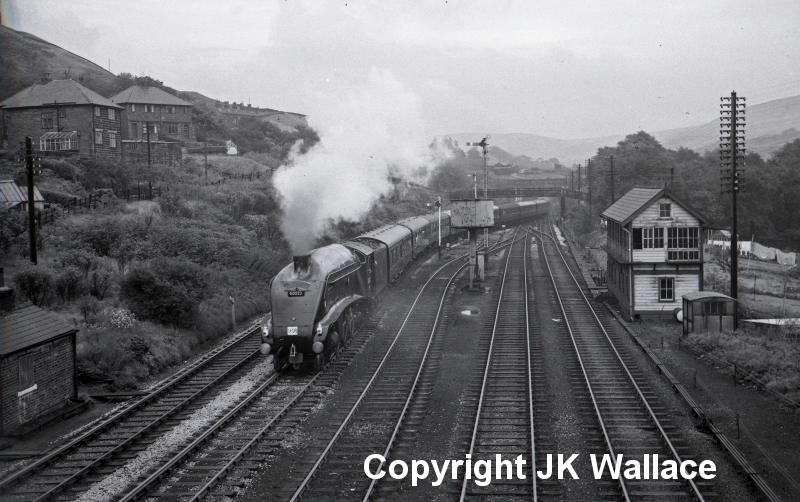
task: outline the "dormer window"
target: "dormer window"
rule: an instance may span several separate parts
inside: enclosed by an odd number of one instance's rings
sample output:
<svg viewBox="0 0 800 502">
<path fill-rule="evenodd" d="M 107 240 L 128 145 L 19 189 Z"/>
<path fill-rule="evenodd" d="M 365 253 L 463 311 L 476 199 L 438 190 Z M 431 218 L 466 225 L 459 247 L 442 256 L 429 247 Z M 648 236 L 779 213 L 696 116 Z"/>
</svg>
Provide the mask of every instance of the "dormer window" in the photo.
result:
<svg viewBox="0 0 800 502">
<path fill-rule="evenodd" d="M 661 203 L 659 209 L 659 217 L 662 218 L 671 218 L 671 203 Z"/>
</svg>

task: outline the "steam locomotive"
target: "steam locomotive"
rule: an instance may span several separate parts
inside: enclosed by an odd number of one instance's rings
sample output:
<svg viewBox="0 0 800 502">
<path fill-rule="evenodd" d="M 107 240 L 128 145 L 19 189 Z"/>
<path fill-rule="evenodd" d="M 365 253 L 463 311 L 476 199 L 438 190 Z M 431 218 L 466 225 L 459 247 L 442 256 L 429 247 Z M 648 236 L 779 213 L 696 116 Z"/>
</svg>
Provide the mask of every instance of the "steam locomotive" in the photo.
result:
<svg viewBox="0 0 800 502">
<path fill-rule="evenodd" d="M 272 353 L 276 371 L 288 363 L 298 367 L 308 358 L 314 358 L 315 366 L 319 368 L 335 353 L 339 345 L 347 341 L 363 323 L 369 308 L 390 283 L 398 277 L 412 261 L 438 244 L 439 216 L 435 213 L 405 219 L 376 229 L 343 243 L 329 245 L 313 250 L 310 254 L 293 257 L 293 262 L 279 272 L 270 283 L 271 311 L 262 321 L 261 353 L 265 355 Z M 495 228 L 522 220 L 546 216 L 549 212 L 549 200 L 543 199 L 494 206 Z M 454 237 L 458 231 L 450 229 L 450 216 L 443 211 L 441 218 L 442 241 Z"/>
</svg>

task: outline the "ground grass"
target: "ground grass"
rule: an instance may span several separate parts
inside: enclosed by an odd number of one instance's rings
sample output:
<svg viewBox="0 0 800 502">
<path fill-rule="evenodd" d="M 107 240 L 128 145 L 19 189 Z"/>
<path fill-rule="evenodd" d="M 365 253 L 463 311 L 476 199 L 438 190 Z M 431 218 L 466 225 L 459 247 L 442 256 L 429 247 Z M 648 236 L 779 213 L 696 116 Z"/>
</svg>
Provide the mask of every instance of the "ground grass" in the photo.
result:
<svg viewBox="0 0 800 502">
<path fill-rule="evenodd" d="M 800 399 L 800 342 L 796 331 L 778 328 L 744 328 L 731 333 L 701 333 L 688 335 L 687 341 L 702 350 L 752 373 L 770 389 L 796 401 Z"/>
</svg>

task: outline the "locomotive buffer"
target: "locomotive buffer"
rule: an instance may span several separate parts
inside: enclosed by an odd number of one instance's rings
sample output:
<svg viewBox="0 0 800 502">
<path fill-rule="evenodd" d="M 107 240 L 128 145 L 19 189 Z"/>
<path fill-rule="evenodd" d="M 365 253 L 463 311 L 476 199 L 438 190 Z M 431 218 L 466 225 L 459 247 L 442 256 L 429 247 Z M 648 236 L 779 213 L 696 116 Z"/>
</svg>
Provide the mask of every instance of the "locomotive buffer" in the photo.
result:
<svg viewBox="0 0 800 502">
<path fill-rule="evenodd" d="M 482 229 L 487 229 L 494 226 L 493 200 L 466 199 L 468 200 L 452 200 L 451 215 L 451 228 L 467 229 L 469 233 L 469 242 L 470 250 L 469 254 L 470 266 L 470 290 L 473 291 L 475 279 L 483 281 L 486 261 L 486 248 L 479 254 L 477 250 L 477 233 Z"/>
</svg>

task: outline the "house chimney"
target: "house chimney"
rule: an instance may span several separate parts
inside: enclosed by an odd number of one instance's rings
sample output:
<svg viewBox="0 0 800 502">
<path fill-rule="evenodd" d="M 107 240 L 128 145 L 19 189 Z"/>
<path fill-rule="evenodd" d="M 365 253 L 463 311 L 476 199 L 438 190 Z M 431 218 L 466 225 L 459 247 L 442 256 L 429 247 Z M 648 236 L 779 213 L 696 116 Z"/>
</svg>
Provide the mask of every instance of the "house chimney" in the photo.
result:
<svg viewBox="0 0 800 502">
<path fill-rule="evenodd" d="M 14 297 L 12 288 L 6 287 L 4 283 L 4 276 L 3 267 L 0 267 L 0 312 L 9 312 L 13 309 Z"/>
<path fill-rule="evenodd" d="M 51 74 L 50 72 L 46 72 L 41 80 L 41 84 L 44 85 L 52 81 Z"/>
</svg>

